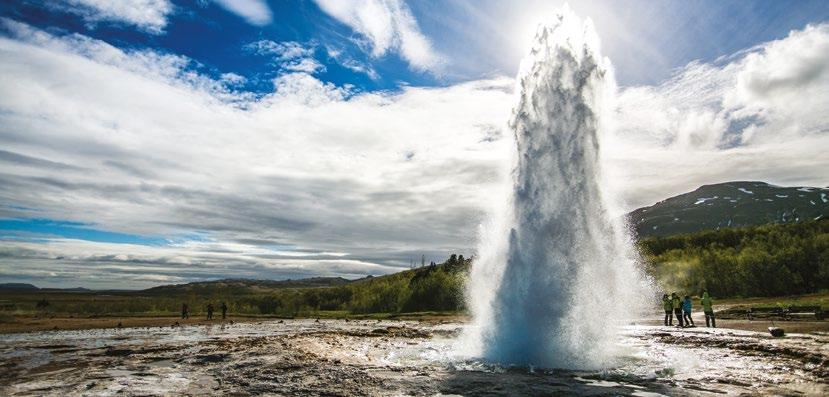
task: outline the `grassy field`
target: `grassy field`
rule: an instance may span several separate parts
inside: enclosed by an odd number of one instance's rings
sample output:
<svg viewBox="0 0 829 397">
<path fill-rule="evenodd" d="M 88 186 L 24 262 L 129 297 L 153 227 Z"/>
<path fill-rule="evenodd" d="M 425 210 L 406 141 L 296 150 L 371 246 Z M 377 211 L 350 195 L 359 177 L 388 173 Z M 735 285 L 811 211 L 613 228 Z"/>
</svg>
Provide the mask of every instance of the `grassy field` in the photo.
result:
<svg viewBox="0 0 829 397">
<path fill-rule="evenodd" d="M 734 307 L 778 307 L 801 306 L 820 306 L 825 310 L 829 310 L 829 290 L 823 292 L 794 296 L 772 297 L 736 298 L 716 300 L 716 304 L 719 305 Z"/>
<path fill-rule="evenodd" d="M 717 310 L 719 318 L 730 319 L 748 319 L 747 309 L 752 309 L 755 311 L 759 309 L 775 309 L 784 310 L 793 307 L 820 307 L 823 312 L 823 318 L 829 310 L 829 292 L 825 291 L 824 292 L 795 296 L 773 297 L 759 297 L 739 299 L 727 299 L 715 301 L 715 309 Z M 817 320 L 818 316 L 809 312 L 792 316 L 791 319 L 796 320 L 808 321 Z M 762 318 L 781 319 L 778 314 L 770 313 L 765 313 L 755 314 L 755 318 Z"/>
</svg>

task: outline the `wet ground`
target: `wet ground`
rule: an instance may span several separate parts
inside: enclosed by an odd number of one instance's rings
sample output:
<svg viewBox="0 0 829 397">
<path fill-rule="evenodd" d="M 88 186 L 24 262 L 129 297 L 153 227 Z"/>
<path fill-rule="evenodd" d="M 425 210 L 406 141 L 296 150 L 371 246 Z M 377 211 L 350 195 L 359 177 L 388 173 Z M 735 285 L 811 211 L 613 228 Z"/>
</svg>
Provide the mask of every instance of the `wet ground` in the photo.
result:
<svg viewBox="0 0 829 397">
<path fill-rule="evenodd" d="M 829 334 L 791 335 L 778 340 L 760 333 L 720 329 L 714 330 L 637 326 L 625 327 L 623 343 L 628 353 L 615 368 L 602 371 L 545 370 L 523 367 L 503 367 L 453 355 L 453 339 L 464 325 L 391 321 L 287 320 L 219 325 L 64 331 L 0 335 L 0 395 L 196 395 L 213 394 L 236 395 L 511 395 L 735 395 L 752 394 L 787 395 L 828 395 L 829 387 Z"/>
</svg>

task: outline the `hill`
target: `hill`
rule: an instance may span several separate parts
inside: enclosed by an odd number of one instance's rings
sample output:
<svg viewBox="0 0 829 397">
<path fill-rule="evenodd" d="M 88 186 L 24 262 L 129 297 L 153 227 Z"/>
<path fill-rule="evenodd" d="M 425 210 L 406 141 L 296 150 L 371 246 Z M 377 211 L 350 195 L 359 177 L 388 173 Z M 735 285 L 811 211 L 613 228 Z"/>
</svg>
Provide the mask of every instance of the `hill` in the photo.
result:
<svg viewBox="0 0 829 397">
<path fill-rule="evenodd" d="M 21 283 L 0 283 L 0 290 L 13 290 L 34 291 L 39 288 L 31 284 Z"/>
<path fill-rule="evenodd" d="M 191 294 L 205 295 L 212 294 L 232 294 L 241 295 L 267 293 L 282 289 L 315 288 L 341 286 L 356 281 L 338 277 L 315 277 L 295 280 L 264 280 L 242 279 L 228 279 L 172 285 L 165 285 L 134 292 L 143 295 L 170 296 L 177 296 Z"/>
<path fill-rule="evenodd" d="M 814 187 L 781 187 L 762 182 L 737 181 L 702 186 L 694 191 L 666 199 L 650 206 L 637 209 L 627 214 L 639 237 L 664 236 L 733 227 L 745 227 L 772 223 L 783 224 L 794 223 L 829 218 L 829 189 Z"/>
</svg>

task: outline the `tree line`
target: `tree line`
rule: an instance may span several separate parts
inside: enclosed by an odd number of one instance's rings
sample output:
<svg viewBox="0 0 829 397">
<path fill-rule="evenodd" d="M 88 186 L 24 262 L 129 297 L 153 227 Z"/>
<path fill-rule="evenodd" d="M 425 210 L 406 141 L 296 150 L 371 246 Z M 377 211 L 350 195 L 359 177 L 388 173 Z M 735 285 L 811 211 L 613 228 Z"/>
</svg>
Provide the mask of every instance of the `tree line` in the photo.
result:
<svg viewBox="0 0 829 397">
<path fill-rule="evenodd" d="M 274 314 L 292 316 L 323 311 L 345 311 L 356 314 L 437 311 L 464 311 L 464 287 L 465 279 L 471 260 L 459 255 L 452 254 L 448 260 L 441 264 L 432 263 L 426 266 L 381 277 L 372 277 L 349 284 L 335 287 L 279 290 L 265 297 L 251 297 L 247 304 L 255 304 L 261 314 Z"/>
<path fill-rule="evenodd" d="M 705 231 L 675 236 L 646 238 L 638 242 L 647 270 L 664 289 L 698 293 L 707 288 L 710 293 L 719 297 L 779 296 L 818 292 L 829 288 L 829 219 L 791 224 L 773 224 L 751 227 Z"/>
</svg>

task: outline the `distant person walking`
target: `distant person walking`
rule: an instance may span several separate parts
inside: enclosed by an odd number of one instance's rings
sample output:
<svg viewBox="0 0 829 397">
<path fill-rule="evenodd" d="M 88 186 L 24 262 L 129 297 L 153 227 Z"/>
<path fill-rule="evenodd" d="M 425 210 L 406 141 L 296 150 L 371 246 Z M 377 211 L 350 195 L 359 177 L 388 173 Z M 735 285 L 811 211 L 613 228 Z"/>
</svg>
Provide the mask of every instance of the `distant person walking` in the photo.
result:
<svg viewBox="0 0 829 397">
<path fill-rule="evenodd" d="M 706 323 L 706 327 L 711 327 L 716 328 L 715 319 L 713 308 L 713 302 L 708 292 L 704 290 L 701 302 L 705 317 Z"/>
<path fill-rule="evenodd" d="M 181 318 L 184 319 L 188 319 L 189 317 L 189 307 L 186 302 L 182 304 L 181 313 Z"/>
<path fill-rule="evenodd" d="M 679 297 L 676 292 L 673 292 L 671 296 L 672 307 L 675 315 L 677 319 L 679 327 L 683 327 L 682 301 Z"/>
<path fill-rule="evenodd" d="M 213 318 L 214 307 L 213 307 L 212 303 L 208 303 L 207 308 L 207 320 L 212 320 Z"/>
<path fill-rule="evenodd" d="M 664 321 L 665 326 L 673 326 L 673 308 L 671 300 L 667 294 L 663 294 L 662 300 L 664 312 L 665 312 Z"/>
<path fill-rule="evenodd" d="M 684 323 L 686 327 L 696 327 L 691 316 L 692 310 L 692 301 L 690 296 L 686 295 L 682 305 L 684 318 Z"/>
<path fill-rule="evenodd" d="M 228 308 L 225 302 L 221 302 L 220 308 L 222 313 L 222 319 L 225 319 L 226 317 L 227 310 Z"/>
</svg>

